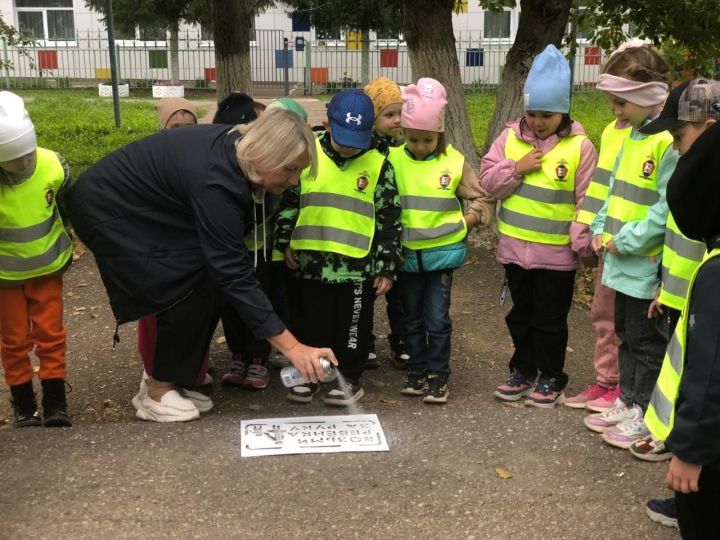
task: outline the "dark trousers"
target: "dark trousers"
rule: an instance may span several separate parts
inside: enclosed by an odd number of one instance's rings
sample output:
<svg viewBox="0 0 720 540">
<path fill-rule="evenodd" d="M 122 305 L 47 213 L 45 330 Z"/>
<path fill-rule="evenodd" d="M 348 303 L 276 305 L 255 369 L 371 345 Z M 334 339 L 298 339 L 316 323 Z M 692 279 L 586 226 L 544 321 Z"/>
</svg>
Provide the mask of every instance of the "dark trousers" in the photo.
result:
<svg viewBox="0 0 720 540">
<path fill-rule="evenodd" d="M 247 327 L 237 312 L 230 304 L 226 303 L 223 307 L 221 313 L 221 320 L 228 347 L 232 353 L 239 354 L 247 361 L 257 357 L 266 362 L 270 353 L 271 347 L 268 341 L 264 339 L 256 339 L 253 334 Z M 278 264 L 263 260 L 260 253 L 255 271 L 259 283 L 262 289 L 267 295 L 275 311 L 286 324 L 287 315 L 283 269 Z"/>
<path fill-rule="evenodd" d="M 647 315 L 651 300 L 635 298 L 617 291 L 615 306 L 615 331 L 621 343 L 619 349 L 619 368 L 620 378 L 619 385 L 622 395 L 622 400 L 629 406 L 635 404 L 646 410 L 658 377 L 668 342 L 668 319 L 665 315 L 648 319 Z"/>
<path fill-rule="evenodd" d="M 531 380 L 539 373 L 540 379 L 550 381 L 554 389 L 562 390 L 568 382 L 568 375 L 563 371 L 568 337 L 568 325 L 567 320 L 573 296 L 575 271 L 562 271 L 542 269 L 526 269 L 514 264 L 505 264 L 505 269 L 513 306 L 505 318 L 515 349 L 510 361 L 510 371 L 518 370 Z"/>
<path fill-rule="evenodd" d="M 699 491 L 694 493 L 686 494 L 675 492 L 675 501 L 681 535 L 684 540 L 703 540 L 716 539 L 720 537 L 720 525 L 717 516 L 720 505 L 720 471 L 703 467 L 699 479 Z"/>
<path fill-rule="evenodd" d="M 666 309 L 669 327 L 668 336 L 672 336 L 677 326 L 679 319 L 681 315 L 681 311 L 673 308 L 667 307 Z"/>
<path fill-rule="evenodd" d="M 400 343 L 404 341 L 403 335 L 404 329 L 402 300 L 399 288 L 399 278 L 390 290 L 385 296 L 386 300 L 386 311 L 388 319 L 390 331 L 388 338 L 390 345 L 393 350 L 397 350 Z"/>
<path fill-rule="evenodd" d="M 298 309 L 301 316 L 297 322 L 298 339 L 306 345 L 331 348 L 338 359 L 340 372 L 350 381 L 358 383 L 364 370 L 367 359 L 375 293 L 372 281 L 341 283 L 325 283 L 318 280 L 299 279 L 297 283 L 299 299 Z"/>
<path fill-rule="evenodd" d="M 172 382 L 182 386 L 191 386 L 196 384 L 197 376 L 206 354 L 219 318 L 222 301 L 220 295 L 208 275 L 192 292 L 189 296 L 156 316 L 157 324 L 157 341 L 152 372 L 152 376 L 159 381 Z"/>
<path fill-rule="evenodd" d="M 410 371 L 427 371 L 435 373 L 450 374 L 450 366 L 452 323 L 449 315 L 453 270 L 442 270 L 427 272 L 401 272 L 397 285 L 402 304 L 404 328 L 401 333 L 410 356 Z"/>
</svg>

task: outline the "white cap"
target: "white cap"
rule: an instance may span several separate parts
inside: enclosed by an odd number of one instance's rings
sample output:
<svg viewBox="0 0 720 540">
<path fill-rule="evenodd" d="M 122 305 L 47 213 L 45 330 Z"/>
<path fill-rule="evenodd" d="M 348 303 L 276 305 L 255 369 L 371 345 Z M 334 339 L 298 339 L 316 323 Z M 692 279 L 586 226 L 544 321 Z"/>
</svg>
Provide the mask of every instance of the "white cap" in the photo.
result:
<svg viewBox="0 0 720 540">
<path fill-rule="evenodd" d="M 33 152 L 37 146 L 35 129 L 26 109 L 22 98 L 13 93 L 3 90 L 0 94 L 0 162 L 5 162 L 13 160 Z"/>
</svg>

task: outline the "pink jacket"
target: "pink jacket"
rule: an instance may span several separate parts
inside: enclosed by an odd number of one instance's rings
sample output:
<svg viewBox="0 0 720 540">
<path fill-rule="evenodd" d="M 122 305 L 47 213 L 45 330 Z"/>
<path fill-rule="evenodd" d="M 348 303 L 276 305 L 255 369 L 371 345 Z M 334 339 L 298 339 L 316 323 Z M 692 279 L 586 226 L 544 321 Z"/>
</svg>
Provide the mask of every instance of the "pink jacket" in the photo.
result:
<svg viewBox="0 0 720 540">
<path fill-rule="evenodd" d="M 524 241 L 501 234 L 497 252 L 497 261 L 503 264 L 516 264 L 525 269 L 573 270 L 579 267 L 578 255 L 583 257 L 592 255 L 591 237 L 587 226 L 573 221 L 570 230 L 571 243 L 565 246 L 561 246 Z M 513 129 L 516 135 L 529 142 L 544 153 L 550 151 L 557 143 L 559 139 L 555 134 L 544 140 L 537 139 L 527 127 L 521 136 L 520 129 L 520 121 L 514 121 L 507 124 L 507 129 L 495 140 L 487 154 L 482 158 L 481 163 L 479 183 L 489 194 L 499 200 L 507 199 L 519 186 L 524 178 L 515 173 L 515 162 L 505 157 L 505 144 L 508 134 L 508 129 Z M 597 163 L 598 157 L 595 147 L 588 139 L 582 143 L 580 164 L 575 177 L 575 194 L 576 210 L 580 208 Z M 585 131 L 578 122 L 572 122 L 570 135 L 584 135 Z"/>
</svg>

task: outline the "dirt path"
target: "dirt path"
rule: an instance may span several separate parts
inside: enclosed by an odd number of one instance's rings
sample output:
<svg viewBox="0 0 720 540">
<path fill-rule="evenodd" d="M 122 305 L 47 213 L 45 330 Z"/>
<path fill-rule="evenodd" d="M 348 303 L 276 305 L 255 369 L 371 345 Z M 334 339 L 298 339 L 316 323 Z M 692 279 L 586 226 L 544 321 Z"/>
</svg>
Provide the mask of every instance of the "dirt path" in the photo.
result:
<svg viewBox="0 0 720 540">
<path fill-rule="evenodd" d="M 0 478 L 4 478 L 0 504 L 4 523 L 1 538 L 186 538 L 238 538 L 260 535 L 269 538 L 321 537 L 407 538 L 419 535 L 479 539 L 516 537 L 672 539 L 677 533 L 650 522 L 643 513 L 646 498 L 668 495 L 661 485 L 666 466 L 639 462 L 623 451 L 609 448 L 581 425 L 582 413 L 565 408 L 550 411 L 502 405 L 491 397 L 493 387 L 504 378 L 512 347 L 497 300 L 502 275 L 490 252 L 473 247 L 466 265 L 457 272 L 453 293 L 454 341 L 450 404 L 434 408 L 398 394 L 402 375 L 386 365 L 365 375 L 362 412 L 378 414 L 388 436 L 392 451 L 380 454 L 336 454 L 240 459 L 239 454 L 239 423 L 241 419 L 336 413 L 315 402 L 304 407 L 286 401 L 276 373 L 268 390 L 256 393 L 214 385 L 212 396 L 217 407 L 199 421 L 181 425 L 161 425 L 137 421 L 129 399 L 136 393 L 142 369 L 135 350 L 134 324 L 123 326 L 117 350 L 110 350 L 114 324 L 92 257 L 85 254 L 66 276 L 69 379 L 74 388 L 68 399 L 76 426 L 69 430 L 11 429 L 7 388 L 0 390 Z M 573 307 L 567 371 L 571 374 L 570 394 L 582 388 L 592 379 L 591 360 L 594 339 L 587 312 Z M 230 358 L 224 344 L 213 343 L 211 357 L 217 375 L 226 370 Z M 386 330 L 382 302 L 377 303 L 376 332 L 382 339 Z M 389 351 L 385 340 L 379 339 L 379 356 L 385 360 Z M 498 478 L 495 467 L 509 470 L 514 476 L 506 480 Z"/>
</svg>

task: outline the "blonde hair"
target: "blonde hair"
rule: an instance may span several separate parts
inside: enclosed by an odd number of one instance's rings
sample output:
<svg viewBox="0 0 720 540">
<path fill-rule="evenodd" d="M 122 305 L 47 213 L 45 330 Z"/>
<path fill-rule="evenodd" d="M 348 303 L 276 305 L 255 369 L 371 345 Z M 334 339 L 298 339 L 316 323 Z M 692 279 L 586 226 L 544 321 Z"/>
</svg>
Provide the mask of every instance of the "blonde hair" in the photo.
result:
<svg viewBox="0 0 720 540">
<path fill-rule="evenodd" d="M 238 131 L 242 136 L 238 142 L 236 149 L 237 160 L 241 168 L 249 180 L 254 183 L 263 183 L 258 173 L 258 167 L 273 172 L 285 167 L 307 152 L 310 158 L 310 173 L 314 176 L 317 170 L 317 162 L 315 138 L 309 126 L 294 112 L 279 108 L 270 108 L 261 114 L 258 119 L 249 124 L 235 126 L 232 131 Z"/>
<path fill-rule="evenodd" d="M 641 46 L 630 47 L 612 54 L 603 68 L 601 72 L 639 82 L 663 82 L 669 85 L 672 80 L 670 67 L 662 55 L 655 49 L 646 44 Z"/>
</svg>

